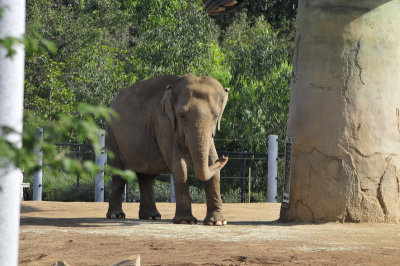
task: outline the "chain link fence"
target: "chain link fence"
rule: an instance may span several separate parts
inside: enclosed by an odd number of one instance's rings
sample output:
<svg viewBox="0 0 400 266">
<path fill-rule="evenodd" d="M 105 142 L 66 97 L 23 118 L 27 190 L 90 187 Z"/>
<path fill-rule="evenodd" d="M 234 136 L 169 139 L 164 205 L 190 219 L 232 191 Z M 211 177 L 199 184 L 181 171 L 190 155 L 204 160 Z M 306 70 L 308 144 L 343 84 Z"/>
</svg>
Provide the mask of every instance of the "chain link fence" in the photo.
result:
<svg viewBox="0 0 400 266">
<path fill-rule="evenodd" d="M 248 151 L 218 151 L 219 158 L 223 155 L 229 157 L 229 161 L 221 171 L 221 195 L 223 202 L 264 202 L 267 200 L 268 178 L 268 153 L 256 153 Z M 68 201 L 94 201 L 94 196 L 95 184 L 94 177 L 90 179 L 84 179 L 79 176 L 74 176 L 66 172 L 60 171 L 49 171 L 47 166 L 43 166 L 43 200 Z M 58 149 L 63 152 L 69 157 L 81 160 L 95 160 L 95 155 L 92 146 L 87 144 L 65 143 L 56 143 Z M 156 177 L 154 191 L 156 200 L 161 202 L 171 201 L 170 184 L 170 173 Z M 202 182 L 197 179 L 193 166 L 191 166 L 189 174 L 190 192 L 193 202 L 202 203 L 206 201 Z M 127 185 L 125 201 L 134 202 L 140 200 L 140 196 L 138 182 L 134 181 Z M 284 170 L 283 152 L 280 152 L 278 158 L 278 192 L 277 201 L 281 203 L 282 197 L 282 189 Z M 105 201 L 108 201 L 111 190 L 111 177 L 106 171 L 105 175 L 104 192 Z M 32 189 L 25 189 L 25 199 L 32 199 Z M 25 181 L 30 182 L 29 177 Z"/>
</svg>

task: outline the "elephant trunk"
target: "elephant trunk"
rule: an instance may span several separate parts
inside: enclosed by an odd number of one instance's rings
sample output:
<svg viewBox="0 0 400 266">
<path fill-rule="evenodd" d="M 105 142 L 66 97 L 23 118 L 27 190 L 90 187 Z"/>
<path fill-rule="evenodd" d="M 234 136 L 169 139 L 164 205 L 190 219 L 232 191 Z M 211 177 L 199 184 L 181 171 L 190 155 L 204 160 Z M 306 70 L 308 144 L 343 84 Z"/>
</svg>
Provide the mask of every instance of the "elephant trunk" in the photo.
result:
<svg viewBox="0 0 400 266">
<path fill-rule="evenodd" d="M 216 173 L 222 169 L 227 162 L 229 158 L 223 157 L 215 162 L 211 162 L 209 158 L 209 154 L 211 145 L 212 137 L 212 130 L 202 130 L 198 128 L 194 131 L 196 132 L 195 136 L 189 137 L 190 143 L 187 143 L 190 151 L 194 166 L 197 177 L 202 181 L 207 181 L 211 179 Z"/>
</svg>

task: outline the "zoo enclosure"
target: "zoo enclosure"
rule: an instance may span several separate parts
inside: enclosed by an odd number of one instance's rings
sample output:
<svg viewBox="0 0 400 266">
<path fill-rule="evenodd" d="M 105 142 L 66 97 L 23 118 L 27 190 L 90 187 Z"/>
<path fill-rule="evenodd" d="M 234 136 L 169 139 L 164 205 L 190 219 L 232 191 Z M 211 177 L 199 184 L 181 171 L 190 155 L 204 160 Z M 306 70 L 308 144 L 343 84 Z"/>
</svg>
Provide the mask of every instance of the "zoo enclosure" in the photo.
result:
<svg viewBox="0 0 400 266">
<path fill-rule="evenodd" d="M 221 195 L 224 202 L 245 202 L 250 201 L 254 202 L 267 201 L 276 201 L 281 202 L 282 198 L 282 189 L 284 170 L 284 166 L 283 153 L 276 154 L 276 170 L 275 184 L 272 184 L 278 188 L 273 199 L 268 198 L 268 171 L 271 167 L 268 166 L 268 153 L 259 153 L 244 151 L 218 151 L 219 157 L 223 156 L 229 156 L 229 162 L 221 171 Z M 101 173 L 106 176 L 106 182 L 104 182 L 103 176 L 99 176 L 89 182 L 86 179 L 82 184 L 80 176 L 75 177 L 73 182 L 68 185 L 70 191 L 72 192 L 69 198 L 60 200 L 70 200 L 92 201 L 90 200 L 101 201 L 108 200 L 109 192 L 111 188 L 111 184 L 108 173 Z M 67 153 L 67 156 L 81 160 L 90 160 L 102 163 L 103 162 L 96 157 L 91 144 L 63 143 L 56 143 L 57 147 Z M 174 201 L 174 197 L 173 193 L 169 193 L 170 189 L 170 174 L 165 175 L 161 175 L 156 179 L 155 188 L 156 201 Z M 189 175 L 189 181 L 191 188 L 191 195 L 194 202 L 205 202 L 205 195 L 202 189 L 202 182 L 197 179 L 192 165 Z M 127 184 L 125 198 L 126 201 L 139 201 L 139 191 L 137 182 Z M 76 199 L 71 198 L 74 193 L 78 195 Z M 33 192 L 35 192 L 35 186 L 37 186 L 34 181 Z M 104 162 L 107 160 L 102 158 Z"/>
</svg>

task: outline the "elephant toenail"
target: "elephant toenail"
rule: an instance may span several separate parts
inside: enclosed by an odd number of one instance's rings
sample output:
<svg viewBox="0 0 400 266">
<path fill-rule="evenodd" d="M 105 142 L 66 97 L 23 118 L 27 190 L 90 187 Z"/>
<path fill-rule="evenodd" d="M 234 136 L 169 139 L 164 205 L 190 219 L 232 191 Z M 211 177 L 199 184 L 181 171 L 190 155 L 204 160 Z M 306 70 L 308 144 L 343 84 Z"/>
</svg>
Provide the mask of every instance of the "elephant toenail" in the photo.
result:
<svg viewBox="0 0 400 266">
<path fill-rule="evenodd" d="M 185 220 L 183 220 L 182 219 L 181 224 L 187 224 L 189 223 Z"/>
<path fill-rule="evenodd" d="M 220 221 L 218 221 L 214 224 L 217 226 L 221 226 L 224 224 Z"/>
</svg>

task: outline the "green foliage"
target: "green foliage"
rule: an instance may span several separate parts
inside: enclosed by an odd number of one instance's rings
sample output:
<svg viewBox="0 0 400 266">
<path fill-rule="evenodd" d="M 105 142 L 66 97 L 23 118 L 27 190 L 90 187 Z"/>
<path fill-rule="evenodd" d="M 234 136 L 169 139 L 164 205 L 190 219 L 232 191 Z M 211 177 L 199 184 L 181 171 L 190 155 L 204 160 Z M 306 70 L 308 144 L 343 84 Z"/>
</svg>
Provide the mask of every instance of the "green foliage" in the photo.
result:
<svg viewBox="0 0 400 266">
<path fill-rule="evenodd" d="M 20 38 L 12 37 L 6 37 L 2 39 L 0 37 L 0 47 L 1 47 L 5 48 L 7 52 L 6 56 L 9 57 L 11 57 L 15 55 L 16 51 L 14 48 L 15 45 L 22 42 Z"/>
<path fill-rule="evenodd" d="M 55 119 L 58 113 L 65 113 L 74 116 L 78 115 L 75 111 L 79 102 L 94 104 L 108 105 L 114 97 L 118 90 L 135 82 L 137 78 L 126 69 L 130 61 L 127 51 L 130 40 L 129 31 L 132 24 L 128 21 L 130 13 L 121 9 L 121 4 L 116 1 L 66 1 L 56 2 L 48 0 L 27 1 L 27 35 L 36 40 L 40 36 L 52 41 L 57 50 L 57 54 L 52 54 L 45 50 L 41 49 L 33 51 L 31 56 L 27 58 L 26 83 L 26 93 L 25 97 L 26 109 L 32 111 L 42 117 L 50 120 Z"/>
<path fill-rule="evenodd" d="M 22 134 L 4 126 L 1 131 L 0 140 L 0 162 L 4 165 L 0 165 L 1 168 L 11 164 L 23 170 L 28 176 L 39 169 L 36 163 L 37 159 L 34 149 L 41 149 L 43 152 L 43 165 L 49 165 L 56 172 L 61 170 L 69 172 L 71 175 L 80 176 L 85 179 L 93 178 L 100 170 L 98 166 L 91 160 L 86 160 L 82 162 L 80 160 L 71 158 L 67 156 L 65 151 L 59 151 L 54 142 L 68 138 L 72 138 L 81 143 L 91 143 L 96 154 L 101 154 L 101 148 L 98 135 L 100 130 L 96 121 L 100 119 L 107 121 L 116 115 L 107 108 L 91 106 L 86 104 L 80 104 L 78 110 L 80 117 L 79 119 L 65 114 L 60 114 L 57 121 L 44 123 L 40 121 L 33 123 L 26 123 L 22 135 L 23 143 L 22 147 L 11 140 L 13 134 Z M 135 174 L 127 170 L 124 171 L 108 166 L 106 170 L 111 174 L 118 174 L 129 180 L 135 179 Z M 35 124 L 40 124 L 44 125 L 44 142 L 40 143 L 36 136 L 36 129 Z M 110 152 L 108 156 L 114 156 Z"/>
<path fill-rule="evenodd" d="M 137 68 L 140 79 L 146 78 L 162 74 L 173 74 L 182 75 L 188 73 L 193 73 L 199 75 L 210 73 L 215 62 L 213 57 L 216 46 L 219 33 L 218 28 L 203 11 L 200 3 L 195 1 L 169 0 L 142 0 L 136 2 L 134 10 L 135 26 L 136 24 L 133 52 L 134 56 L 133 61 Z"/>
<path fill-rule="evenodd" d="M 43 175 L 45 178 L 43 179 L 42 188 L 43 192 L 42 197 L 43 200 L 56 201 L 94 201 L 94 178 L 84 178 L 80 177 L 79 182 L 79 186 L 76 185 L 77 177 L 68 172 L 60 170 L 55 170 L 48 167 L 43 167 Z M 33 175 L 25 175 L 24 182 L 33 183 Z M 31 188 L 26 191 L 28 195 L 27 197 L 28 199 L 32 198 L 33 193 L 33 189 Z"/>
<path fill-rule="evenodd" d="M 43 72 L 43 79 L 41 83 L 29 82 L 29 75 L 25 82 L 25 96 L 27 99 L 25 102 L 25 108 L 30 111 L 31 114 L 42 119 L 51 121 L 57 118 L 58 114 L 76 115 L 75 108 L 76 110 L 76 103 L 75 96 L 63 76 L 63 70 L 66 64 L 62 62 L 58 63 L 49 58 L 48 61 L 48 65 Z M 34 73 L 30 74 L 28 69 L 27 74 L 34 75 Z"/>
<path fill-rule="evenodd" d="M 69 85 L 72 89 L 78 101 L 93 104 L 109 105 L 116 95 L 119 90 L 132 84 L 136 81 L 136 77 L 131 73 L 124 72 L 127 62 L 123 60 L 119 60 L 119 56 L 126 56 L 127 50 L 123 51 L 104 45 L 95 45 L 83 48 L 80 52 L 73 55 L 67 60 L 64 75 L 68 76 Z"/>
<path fill-rule="evenodd" d="M 226 192 L 221 194 L 222 201 L 226 203 L 240 203 L 241 201 L 241 192 L 240 188 L 232 188 Z"/>
<path fill-rule="evenodd" d="M 231 68 L 232 78 L 230 83 L 231 89 L 229 97 L 229 103 L 223 117 L 222 131 L 218 138 L 235 139 L 252 139 L 252 142 L 232 143 L 224 143 L 224 149 L 259 152 L 265 152 L 267 148 L 267 134 L 277 134 L 280 139 L 284 139 L 288 112 L 291 65 L 289 61 L 291 57 L 287 44 L 283 43 L 265 20 L 259 18 L 254 25 L 250 25 L 245 13 L 239 15 L 225 33 L 223 45 L 226 52 L 226 60 Z"/>
</svg>

